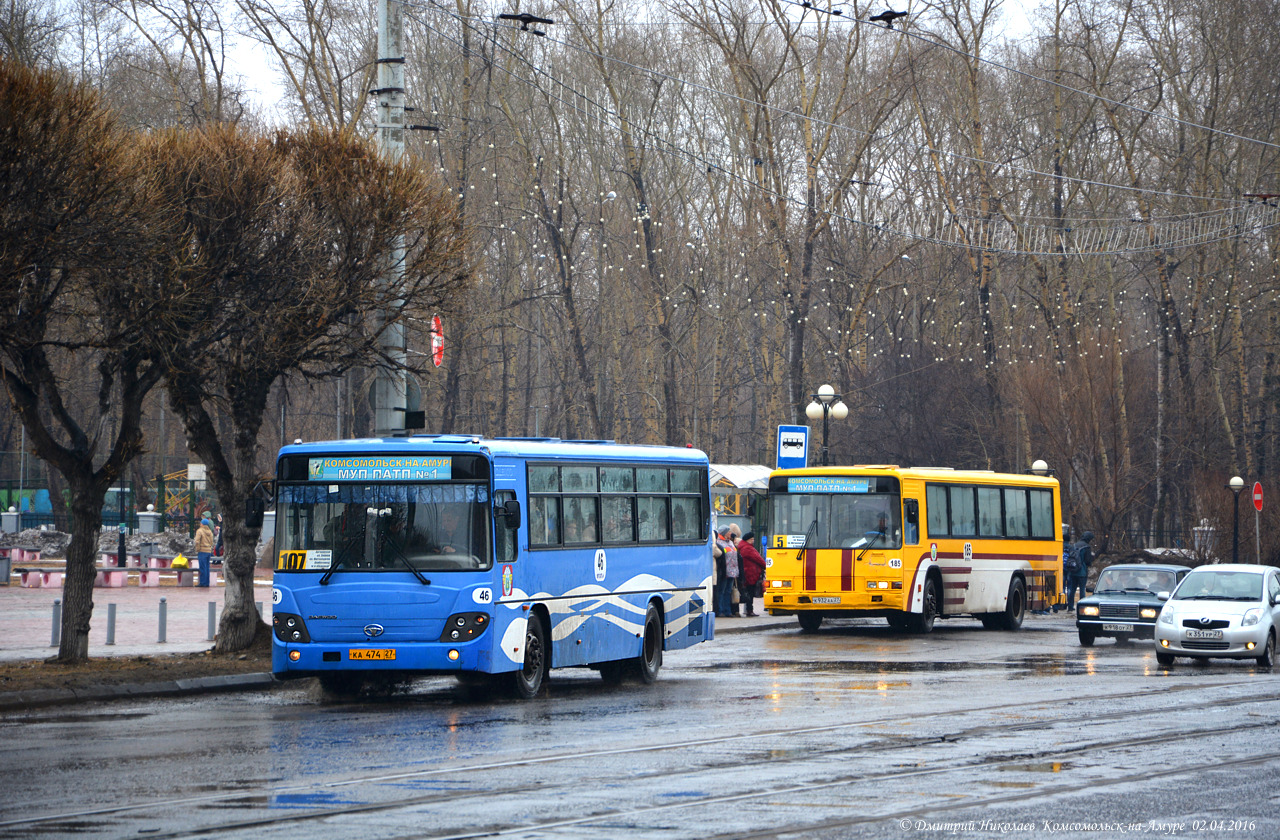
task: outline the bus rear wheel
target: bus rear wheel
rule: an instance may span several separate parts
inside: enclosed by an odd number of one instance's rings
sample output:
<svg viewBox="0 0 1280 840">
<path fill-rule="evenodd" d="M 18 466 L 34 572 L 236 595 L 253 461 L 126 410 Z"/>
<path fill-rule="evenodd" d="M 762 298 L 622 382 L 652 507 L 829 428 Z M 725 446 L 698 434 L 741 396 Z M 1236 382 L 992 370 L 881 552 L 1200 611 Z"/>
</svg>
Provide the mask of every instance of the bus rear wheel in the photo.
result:
<svg viewBox="0 0 1280 840">
<path fill-rule="evenodd" d="M 1026 588 L 1022 578 L 1015 576 L 1010 583 L 1006 607 L 1001 616 L 1001 625 L 1003 629 L 1013 631 L 1019 630 L 1023 623 L 1026 611 Z"/>
<path fill-rule="evenodd" d="M 662 622 L 658 611 L 654 605 L 650 604 L 646 615 L 640 655 L 632 661 L 632 670 L 642 683 L 651 684 L 657 680 L 663 662 L 663 631 Z"/>
<path fill-rule="evenodd" d="M 546 636 L 540 616 L 530 615 L 527 622 L 523 667 L 511 674 L 511 688 L 516 698 L 526 700 L 535 698 L 542 690 L 549 667 L 549 657 L 546 642 Z"/>
<path fill-rule="evenodd" d="M 802 633 L 814 633 L 819 629 L 823 621 L 823 614 L 814 612 L 798 612 L 798 620 Z"/>
</svg>

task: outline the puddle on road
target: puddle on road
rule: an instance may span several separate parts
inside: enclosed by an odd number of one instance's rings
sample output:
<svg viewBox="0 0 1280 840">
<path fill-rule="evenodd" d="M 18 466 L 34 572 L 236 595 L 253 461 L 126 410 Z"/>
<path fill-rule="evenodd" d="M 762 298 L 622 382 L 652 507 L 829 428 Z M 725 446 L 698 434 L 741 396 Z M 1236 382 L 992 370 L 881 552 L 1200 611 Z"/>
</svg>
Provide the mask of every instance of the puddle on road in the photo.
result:
<svg viewBox="0 0 1280 840">
<path fill-rule="evenodd" d="M 876 675 L 972 672 L 1002 672 L 1006 679 L 1017 679 L 1079 675 L 1096 672 L 1098 664 L 1077 654 L 1073 655 L 1049 653 L 980 662 L 956 661 L 861 661 L 857 660 L 821 661 L 741 660 L 702 666 L 700 670 L 794 670 L 806 673 L 831 674 L 872 674 Z"/>
<path fill-rule="evenodd" d="M 1070 762 L 1059 762 L 1043 762 L 999 765 L 993 769 L 1003 772 L 1044 773 L 1057 773 L 1067 769 L 1071 766 Z"/>
</svg>

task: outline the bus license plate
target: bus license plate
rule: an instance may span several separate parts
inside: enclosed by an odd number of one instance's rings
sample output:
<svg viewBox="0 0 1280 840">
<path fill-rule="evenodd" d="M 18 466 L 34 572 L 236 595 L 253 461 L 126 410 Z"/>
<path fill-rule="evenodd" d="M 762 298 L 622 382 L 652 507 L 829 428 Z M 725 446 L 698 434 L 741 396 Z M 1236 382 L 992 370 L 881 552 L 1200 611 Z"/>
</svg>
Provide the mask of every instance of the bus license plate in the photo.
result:
<svg viewBox="0 0 1280 840">
<path fill-rule="evenodd" d="M 813 604 L 837 604 L 841 603 L 840 597 L 836 596 L 820 596 L 811 598 Z"/>
<path fill-rule="evenodd" d="M 349 660 L 395 660 L 396 656 L 396 649 L 349 649 Z"/>
<path fill-rule="evenodd" d="M 1134 628 L 1133 624 L 1108 623 L 1104 623 L 1102 628 L 1104 632 L 1133 632 Z"/>
<path fill-rule="evenodd" d="M 1187 630 L 1184 636 L 1188 639 L 1223 639 L 1223 632 L 1219 628 L 1212 630 Z"/>
</svg>

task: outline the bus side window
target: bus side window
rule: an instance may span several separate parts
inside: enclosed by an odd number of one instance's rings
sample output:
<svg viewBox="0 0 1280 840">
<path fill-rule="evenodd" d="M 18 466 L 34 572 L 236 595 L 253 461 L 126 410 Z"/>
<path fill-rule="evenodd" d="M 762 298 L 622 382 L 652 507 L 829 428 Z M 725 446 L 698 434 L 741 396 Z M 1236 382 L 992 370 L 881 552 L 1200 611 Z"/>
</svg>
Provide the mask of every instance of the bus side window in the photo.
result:
<svg viewBox="0 0 1280 840">
<path fill-rule="evenodd" d="M 919 540 L 919 521 L 918 500 L 914 499 L 904 499 L 905 524 L 904 533 L 905 538 L 904 542 L 908 544 L 918 544 Z"/>
</svg>

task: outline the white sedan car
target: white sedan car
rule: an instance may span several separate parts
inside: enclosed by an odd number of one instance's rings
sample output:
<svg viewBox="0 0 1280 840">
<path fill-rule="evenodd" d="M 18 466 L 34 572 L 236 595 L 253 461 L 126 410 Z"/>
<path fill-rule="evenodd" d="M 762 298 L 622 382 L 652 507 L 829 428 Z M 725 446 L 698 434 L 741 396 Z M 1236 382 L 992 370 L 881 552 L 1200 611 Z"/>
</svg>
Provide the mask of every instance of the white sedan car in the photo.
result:
<svg viewBox="0 0 1280 840">
<path fill-rule="evenodd" d="M 1187 574 L 1164 605 L 1156 622 L 1154 635 L 1158 662 L 1163 665 L 1171 665 L 1177 656 L 1192 658 L 1253 658 L 1262 667 L 1271 668 L 1274 660 L 1280 621 L 1280 569 L 1268 566 L 1237 564 L 1199 566 Z"/>
</svg>

